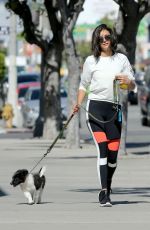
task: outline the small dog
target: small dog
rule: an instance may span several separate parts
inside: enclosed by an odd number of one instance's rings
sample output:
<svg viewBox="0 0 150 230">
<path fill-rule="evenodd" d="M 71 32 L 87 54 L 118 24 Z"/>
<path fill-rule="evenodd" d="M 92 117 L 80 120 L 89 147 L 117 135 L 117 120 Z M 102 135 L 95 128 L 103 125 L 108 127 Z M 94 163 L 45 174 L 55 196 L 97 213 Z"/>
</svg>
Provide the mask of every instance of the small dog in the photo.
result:
<svg viewBox="0 0 150 230">
<path fill-rule="evenodd" d="M 24 169 L 17 170 L 14 174 L 12 178 L 12 180 L 10 184 L 14 186 L 15 187 L 19 185 L 20 185 L 20 187 L 28 201 L 28 204 L 37 204 L 41 203 L 41 198 L 42 194 L 45 184 L 46 180 L 44 174 L 46 170 L 46 168 L 47 167 L 43 166 L 38 173 L 34 174 L 28 172 L 28 170 Z"/>
</svg>

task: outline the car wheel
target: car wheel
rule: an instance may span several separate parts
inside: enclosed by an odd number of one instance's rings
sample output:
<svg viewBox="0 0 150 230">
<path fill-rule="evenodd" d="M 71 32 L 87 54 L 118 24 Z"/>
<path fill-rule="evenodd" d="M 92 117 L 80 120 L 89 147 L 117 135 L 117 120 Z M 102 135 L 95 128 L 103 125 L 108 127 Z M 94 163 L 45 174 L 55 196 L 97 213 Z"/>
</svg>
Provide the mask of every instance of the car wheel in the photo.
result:
<svg viewBox="0 0 150 230">
<path fill-rule="evenodd" d="M 148 122 L 148 126 L 150 126 L 150 102 L 148 102 L 147 109 L 147 114 L 148 112 L 147 118 Z"/>
<path fill-rule="evenodd" d="M 33 128 L 33 137 L 42 137 L 43 133 L 43 130 L 44 120 L 42 117 L 37 119 Z"/>
<path fill-rule="evenodd" d="M 142 126 L 148 126 L 148 121 L 146 117 L 142 117 L 141 122 Z"/>
</svg>

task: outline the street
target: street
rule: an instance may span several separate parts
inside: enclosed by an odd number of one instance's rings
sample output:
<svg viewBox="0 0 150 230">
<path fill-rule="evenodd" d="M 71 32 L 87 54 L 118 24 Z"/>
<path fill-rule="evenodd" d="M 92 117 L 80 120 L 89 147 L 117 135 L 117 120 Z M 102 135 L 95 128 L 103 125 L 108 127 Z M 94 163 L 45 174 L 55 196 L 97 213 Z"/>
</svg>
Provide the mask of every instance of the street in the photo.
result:
<svg viewBox="0 0 150 230">
<path fill-rule="evenodd" d="M 47 169 L 46 174 L 46 185 L 43 197 L 42 204 L 34 205 L 27 205 L 26 200 L 19 187 L 15 188 L 11 187 L 10 183 L 12 175 L 18 168 L 26 168 L 30 170 L 46 151 L 51 142 L 40 139 L 30 139 L 30 133 L 9 133 L 0 135 L 1 154 L 0 167 L 0 190 L 2 191 L 0 199 L 0 229 L 10 230 L 39 229 L 82 229 L 95 229 L 102 228 L 115 230 L 118 229 L 146 230 L 150 228 L 150 128 L 142 127 L 140 123 L 139 110 L 138 106 L 129 106 L 128 137 L 127 144 L 128 156 L 119 156 L 118 162 L 118 166 L 113 183 L 113 192 L 111 196 L 113 205 L 113 208 L 103 208 L 99 206 L 98 199 L 99 186 L 96 168 L 96 150 L 93 143 L 83 142 L 81 149 L 65 149 L 64 140 L 59 140 L 55 147 L 52 151 L 35 170 L 39 170 L 41 165 L 46 165 Z M 85 132 L 86 127 L 82 127 L 81 137 L 84 134 L 86 138 L 90 138 L 89 134 Z M 9 138 L 11 134 L 14 138 Z"/>
</svg>

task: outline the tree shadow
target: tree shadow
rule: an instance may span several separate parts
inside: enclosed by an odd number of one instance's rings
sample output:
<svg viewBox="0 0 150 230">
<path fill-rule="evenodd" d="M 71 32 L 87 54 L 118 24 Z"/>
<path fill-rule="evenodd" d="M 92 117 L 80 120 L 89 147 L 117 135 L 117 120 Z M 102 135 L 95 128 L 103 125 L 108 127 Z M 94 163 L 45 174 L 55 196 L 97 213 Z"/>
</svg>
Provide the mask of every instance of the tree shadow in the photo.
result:
<svg viewBox="0 0 150 230">
<path fill-rule="evenodd" d="M 114 196 L 117 195 L 135 195 L 141 197 L 149 198 L 150 196 L 150 187 L 138 187 L 128 188 L 122 187 L 124 188 L 117 187 L 112 189 L 112 194 L 110 194 Z M 127 204 L 131 204 L 146 203 L 150 203 L 150 201 L 140 201 L 142 200 L 135 201 L 131 201 L 122 199 L 122 201 L 118 201 L 112 202 L 113 205 L 117 205 L 122 204 L 126 205 Z M 80 192 L 95 193 L 99 193 L 99 189 L 84 188 L 82 189 L 83 188 L 79 189 L 70 190 L 68 191 L 76 192 Z"/>
<path fill-rule="evenodd" d="M 42 202 L 38 204 L 32 204 L 31 206 L 36 205 L 38 205 L 51 204 L 55 202 Z M 30 206 L 30 205 L 30 204 L 23 202 L 19 203 L 16 204 L 18 205 L 26 205 Z"/>
<path fill-rule="evenodd" d="M 140 156 L 140 155 L 144 156 L 142 155 L 149 155 L 150 153 L 150 151 L 141 151 L 143 152 L 139 151 L 141 152 L 131 152 L 132 155 Z"/>
<path fill-rule="evenodd" d="M 133 194 L 145 197 L 150 197 L 150 187 L 138 187 L 124 188 L 125 187 L 121 188 L 117 187 L 118 188 L 114 188 L 112 191 L 113 194 L 118 194 L 116 195 L 123 194 L 125 195 L 128 194 L 132 195 Z"/>
<path fill-rule="evenodd" d="M 0 197 L 7 196 L 8 196 L 8 192 L 7 194 L 1 187 L 0 190 Z"/>
<path fill-rule="evenodd" d="M 150 203 L 150 202 L 146 201 L 114 201 L 113 200 L 112 205 L 128 205 L 137 204 L 141 204 L 144 203 L 142 204 L 149 203 Z"/>
<path fill-rule="evenodd" d="M 150 146 L 150 142 L 138 142 L 140 143 L 134 142 L 130 142 L 132 143 L 127 143 L 127 148 L 134 148 L 138 147 L 136 148 L 141 147 L 146 147 Z"/>
<path fill-rule="evenodd" d="M 98 157 L 94 156 L 79 156 L 65 157 L 66 156 L 62 157 L 53 157 L 53 156 L 50 158 L 55 159 L 60 159 L 62 160 L 71 159 L 75 160 L 82 159 L 80 160 L 84 159 L 82 160 L 89 159 L 95 159 Z"/>
<path fill-rule="evenodd" d="M 128 194 L 133 195 L 131 194 L 150 196 L 150 187 L 126 187 L 128 188 L 123 187 L 119 188 L 121 187 L 114 187 L 116 188 L 112 188 L 112 194 L 121 195 L 119 194 L 124 194 L 124 195 Z M 95 193 L 99 192 L 99 189 L 91 188 L 83 188 L 79 189 L 73 189 L 68 191 L 77 192 L 82 192 Z"/>
</svg>

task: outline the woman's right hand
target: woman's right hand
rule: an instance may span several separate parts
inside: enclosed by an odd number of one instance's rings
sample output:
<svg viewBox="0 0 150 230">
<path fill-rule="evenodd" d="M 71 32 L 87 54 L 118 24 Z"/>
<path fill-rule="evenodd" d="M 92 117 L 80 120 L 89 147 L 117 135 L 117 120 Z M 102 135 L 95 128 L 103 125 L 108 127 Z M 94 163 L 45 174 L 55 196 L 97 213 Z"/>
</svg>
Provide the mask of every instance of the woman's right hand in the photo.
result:
<svg viewBox="0 0 150 230">
<path fill-rule="evenodd" d="M 73 112 L 74 114 L 78 112 L 80 108 L 80 105 L 78 104 L 76 104 L 73 109 Z"/>
</svg>

